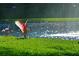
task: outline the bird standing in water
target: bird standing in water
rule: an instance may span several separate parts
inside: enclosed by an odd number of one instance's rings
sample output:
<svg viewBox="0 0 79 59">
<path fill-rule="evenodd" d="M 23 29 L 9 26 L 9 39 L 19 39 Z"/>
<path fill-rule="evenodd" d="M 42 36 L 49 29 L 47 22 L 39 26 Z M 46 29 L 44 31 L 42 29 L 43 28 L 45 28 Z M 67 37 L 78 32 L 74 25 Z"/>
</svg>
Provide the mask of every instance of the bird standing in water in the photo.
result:
<svg viewBox="0 0 79 59">
<path fill-rule="evenodd" d="M 27 30 L 28 30 L 27 19 L 25 23 L 23 22 L 21 17 L 18 17 L 20 18 L 16 21 L 15 22 L 15 23 L 20 29 L 22 33 L 24 38 L 26 38 Z"/>
</svg>

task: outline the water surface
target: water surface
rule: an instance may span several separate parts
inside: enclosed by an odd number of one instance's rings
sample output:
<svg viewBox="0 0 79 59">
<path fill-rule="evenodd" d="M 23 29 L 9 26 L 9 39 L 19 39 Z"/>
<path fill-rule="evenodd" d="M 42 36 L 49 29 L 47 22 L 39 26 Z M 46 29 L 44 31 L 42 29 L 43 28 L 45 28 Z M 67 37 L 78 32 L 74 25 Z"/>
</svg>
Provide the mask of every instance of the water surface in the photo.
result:
<svg viewBox="0 0 79 59">
<path fill-rule="evenodd" d="M 28 23 L 28 26 L 31 30 L 32 31 L 28 32 L 27 36 L 31 37 L 35 37 L 48 38 L 58 38 L 71 39 L 79 39 L 79 22 L 44 22 L 40 23 Z M 13 28 L 14 32 L 10 33 L 10 35 L 17 36 L 22 36 L 21 33 L 21 32 L 17 26 L 13 23 L 13 24 L 4 23 L 0 23 L 0 30 L 1 30 L 9 25 L 12 30 Z M 2 33 L 0 33 L 0 35 L 5 35 Z"/>
</svg>

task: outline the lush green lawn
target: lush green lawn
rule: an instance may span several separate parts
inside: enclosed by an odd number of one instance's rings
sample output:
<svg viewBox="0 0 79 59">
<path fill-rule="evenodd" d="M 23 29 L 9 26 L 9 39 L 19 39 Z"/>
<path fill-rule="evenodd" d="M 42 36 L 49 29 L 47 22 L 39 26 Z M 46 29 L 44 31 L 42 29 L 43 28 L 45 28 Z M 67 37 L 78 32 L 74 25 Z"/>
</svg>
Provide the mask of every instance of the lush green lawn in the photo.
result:
<svg viewBox="0 0 79 59">
<path fill-rule="evenodd" d="M 16 55 L 22 56 L 23 54 L 24 56 L 29 55 L 27 56 L 31 55 L 29 56 L 34 55 L 35 56 L 39 55 L 44 56 L 44 55 L 49 56 L 47 55 L 52 56 L 50 55 L 55 56 L 53 55 L 57 56 L 62 55 L 60 56 L 69 55 L 67 56 L 72 55 L 78 55 L 79 57 L 79 47 L 78 40 L 69 40 L 55 39 L 40 38 L 36 38 L 22 39 L 17 39 L 16 37 L 2 36 L 4 37 L 0 36 L 0 55 L 10 55 L 8 56 L 13 55 L 15 56 Z"/>
</svg>

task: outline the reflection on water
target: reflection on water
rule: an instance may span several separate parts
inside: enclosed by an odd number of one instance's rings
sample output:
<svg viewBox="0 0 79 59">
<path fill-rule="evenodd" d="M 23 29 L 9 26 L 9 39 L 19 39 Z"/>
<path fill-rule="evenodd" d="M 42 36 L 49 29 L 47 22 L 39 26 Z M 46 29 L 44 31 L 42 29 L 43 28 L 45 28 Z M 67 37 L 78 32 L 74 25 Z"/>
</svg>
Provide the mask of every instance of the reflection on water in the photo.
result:
<svg viewBox="0 0 79 59">
<path fill-rule="evenodd" d="M 55 22 L 49 23 L 45 22 L 47 23 L 43 22 L 45 23 L 28 23 L 29 29 L 30 27 L 32 31 L 27 34 L 29 37 L 38 37 L 51 38 L 58 38 L 71 39 L 79 39 L 79 22 Z M 17 26 L 13 24 L 10 24 L 11 29 L 12 29 L 15 31 L 10 34 L 10 35 L 17 36 L 21 36 L 21 33 Z M 3 30 L 1 29 L 5 27 L 9 24 L 6 24 L 2 23 L 1 25 L 0 23 L 0 30 Z M 0 35 L 3 35 L 1 32 Z"/>
</svg>

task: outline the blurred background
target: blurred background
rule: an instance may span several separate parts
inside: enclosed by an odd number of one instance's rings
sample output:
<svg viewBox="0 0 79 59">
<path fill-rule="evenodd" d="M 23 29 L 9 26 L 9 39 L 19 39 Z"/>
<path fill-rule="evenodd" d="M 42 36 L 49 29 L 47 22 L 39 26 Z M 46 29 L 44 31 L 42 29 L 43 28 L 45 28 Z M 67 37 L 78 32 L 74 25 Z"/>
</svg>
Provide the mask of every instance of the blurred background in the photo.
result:
<svg viewBox="0 0 79 59">
<path fill-rule="evenodd" d="M 40 18 L 41 17 L 42 18 L 47 17 L 51 18 L 49 17 L 60 18 L 65 18 L 63 17 L 68 18 L 69 17 L 70 18 L 75 17 L 79 17 L 79 4 L 77 3 L 0 3 L 0 18 L 3 19 L 8 18 L 6 19 L 12 18 L 10 19 L 14 18 L 18 18 L 18 16 L 20 16 L 24 17 L 29 16 L 33 18 Z"/>
</svg>

